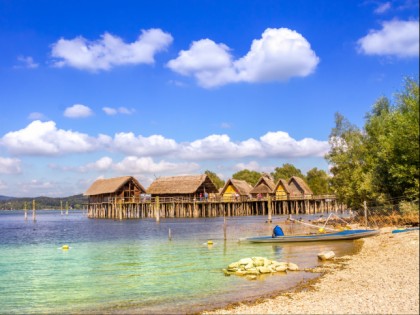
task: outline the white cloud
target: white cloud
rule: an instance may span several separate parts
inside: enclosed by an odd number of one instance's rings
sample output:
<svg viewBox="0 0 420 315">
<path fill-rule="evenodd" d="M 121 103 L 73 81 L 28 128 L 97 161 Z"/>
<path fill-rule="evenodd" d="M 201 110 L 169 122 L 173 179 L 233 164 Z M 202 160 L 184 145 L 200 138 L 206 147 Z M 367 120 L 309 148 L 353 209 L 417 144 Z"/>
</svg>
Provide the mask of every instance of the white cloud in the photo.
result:
<svg viewBox="0 0 420 315">
<path fill-rule="evenodd" d="M 395 20 L 391 21 L 383 22 L 381 30 L 370 30 L 369 34 L 357 40 L 359 52 L 369 55 L 378 55 L 404 57 L 415 57 L 419 55 L 419 21 L 404 21 Z"/>
<path fill-rule="evenodd" d="M 66 130 L 58 129 L 53 121 L 44 122 L 34 121 L 25 128 L 20 130 L 8 133 L 0 139 L 0 144 L 6 147 L 11 154 L 20 155 L 41 155 L 50 156 L 108 150 L 115 153 L 121 153 L 128 156 L 143 157 L 165 156 L 174 159 L 180 159 L 194 161 L 245 158 L 280 158 L 303 157 L 322 157 L 329 149 L 328 141 L 321 141 L 310 138 L 306 138 L 299 140 L 292 138 L 288 133 L 280 131 L 274 132 L 269 132 L 257 139 L 252 138 L 241 141 L 232 141 L 226 133 L 221 135 L 215 134 L 189 142 L 182 142 L 178 143 L 173 139 L 168 139 L 161 135 L 153 135 L 146 137 L 132 133 L 117 133 L 113 137 L 101 134 L 95 138 L 82 133 Z M 105 170 L 112 162 L 111 158 L 105 158 L 88 166 L 88 169 L 101 169 L 101 164 Z"/>
<path fill-rule="evenodd" d="M 230 83 L 241 82 L 254 82 L 283 81 L 295 77 L 304 77 L 313 73 L 320 60 L 311 48 L 309 42 L 300 34 L 295 31 L 285 28 L 274 29 L 268 28 L 263 33 L 261 39 L 254 40 L 248 53 L 242 58 L 234 60 L 230 52 L 230 48 L 224 44 L 217 44 L 209 39 L 203 39 L 192 43 L 189 50 L 182 50 L 176 59 L 171 60 L 166 64 L 170 69 L 182 75 L 195 77 L 199 85 L 208 88 L 219 86 Z"/>
<path fill-rule="evenodd" d="M 260 141 L 266 156 L 275 157 L 297 157 L 314 156 L 321 157 L 325 155 L 329 149 L 329 145 L 327 141 L 320 141 L 310 138 L 305 138 L 298 141 L 292 138 L 288 133 L 280 131 L 275 132 L 269 132 L 260 138 Z"/>
<path fill-rule="evenodd" d="M 261 137 L 257 140 L 252 138 L 244 141 L 236 142 L 231 141 L 228 135 L 213 135 L 188 143 L 183 143 L 178 153 L 181 158 L 193 160 L 218 159 L 227 159 L 251 157 L 268 158 L 280 158 L 316 156 L 320 157 L 324 155 L 328 152 L 329 146 L 327 141 L 320 141 L 309 138 L 305 138 L 299 141 L 292 138 L 285 132 L 277 131 L 279 132 L 269 132 Z"/>
<path fill-rule="evenodd" d="M 129 156 L 124 158 L 121 162 L 115 164 L 113 168 L 119 172 L 124 174 L 136 174 L 147 173 L 149 174 L 171 172 L 169 173 L 187 173 L 196 171 L 200 168 L 197 164 L 193 163 L 178 163 L 168 162 L 163 160 L 157 163 L 153 159 L 149 157 L 141 157 Z"/>
<path fill-rule="evenodd" d="M 55 122 L 52 121 L 44 122 L 37 120 L 32 122 L 26 127 L 20 130 L 7 133 L 0 140 L 0 144 L 6 147 L 11 154 L 20 155 L 59 155 L 69 153 L 74 153 L 89 152 L 95 150 L 100 142 L 106 143 L 107 137 L 103 136 L 97 139 L 92 138 L 85 134 L 68 130 L 57 129 Z"/>
<path fill-rule="evenodd" d="M 108 115 L 113 116 L 111 115 L 116 115 L 118 113 L 117 109 L 108 107 L 103 107 L 102 110 Z"/>
<path fill-rule="evenodd" d="M 78 168 L 78 171 L 85 172 L 93 170 L 96 171 L 105 171 L 109 170 L 112 166 L 113 165 L 113 161 L 112 158 L 105 156 L 107 157 L 103 157 L 96 161 L 92 163 L 89 163 L 86 165 Z"/>
<path fill-rule="evenodd" d="M 379 5 L 374 11 L 374 13 L 378 14 L 382 14 L 389 10 L 391 7 L 391 3 L 389 2 L 384 2 L 386 3 L 379 4 Z"/>
<path fill-rule="evenodd" d="M 64 116 L 70 118 L 81 118 L 88 117 L 92 115 L 93 115 L 93 111 L 87 106 L 80 104 L 74 104 L 73 106 L 66 108 L 64 112 Z"/>
<path fill-rule="evenodd" d="M 21 161 L 20 159 L 12 158 L 6 158 L 0 157 L 0 174 L 16 174 L 21 173 Z"/>
<path fill-rule="evenodd" d="M 33 112 L 29 114 L 28 119 L 31 120 L 44 120 L 46 118 L 45 115 L 39 112 Z"/>
<path fill-rule="evenodd" d="M 105 32 L 98 41 L 90 41 L 80 36 L 70 40 L 61 39 L 52 45 L 52 57 L 59 59 L 54 62 L 54 66 L 61 67 L 68 66 L 83 70 L 97 71 L 98 70 L 108 70 L 113 67 L 123 65 L 150 64 L 154 64 L 154 55 L 158 52 L 164 50 L 172 43 L 173 39 L 171 35 L 159 29 L 142 30 L 137 40 L 131 43 L 126 43 L 119 37 Z"/>
<path fill-rule="evenodd" d="M 126 133 L 121 132 L 115 135 L 113 145 L 114 149 L 123 153 L 130 155 L 142 156 L 155 155 L 163 155 L 172 153 L 177 150 L 178 146 L 175 140 L 171 139 L 167 139 L 160 135 L 153 135 L 148 137 L 144 137 L 140 135 L 136 137 L 132 132 Z"/>
<path fill-rule="evenodd" d="M 15 67 L 16 68 L 22 68 L 33 69 L 38 68 L 39 64 L 35 62 L 33 58 L 29 56 L 18 56 L 17 59 L 20 63 L 21 64 Z"/>
<path fill-rule="evenodd" d="M 135 109 L 128 109 L 125 107 L 114 108 L 108 107 L 103 107 L 102 109 L 107 115 L 111 116 L 115 115 L 119 113 L 121 114 L 130 115 L 134 113 L 135 111 Z"/>
</svg>

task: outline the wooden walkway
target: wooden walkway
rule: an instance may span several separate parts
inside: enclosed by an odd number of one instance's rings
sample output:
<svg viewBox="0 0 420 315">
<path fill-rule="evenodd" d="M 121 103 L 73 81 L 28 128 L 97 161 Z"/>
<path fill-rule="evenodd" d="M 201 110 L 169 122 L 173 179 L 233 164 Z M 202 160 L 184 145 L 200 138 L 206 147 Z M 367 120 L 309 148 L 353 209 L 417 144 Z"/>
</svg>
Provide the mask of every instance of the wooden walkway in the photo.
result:
<svg viewBox="0 0 420 315">
<path fill-rule="evenodd" d="M 205 200 L 198 200 L 194 198 L 161 198 L 157 197 L 145 199 L 133 198 L 128 199 L 120 198 L 110 198 L 104 202 L 87 204 L 88 218 L 118 219 L 120 220 L 127 219 L 155 218 L 158 220 L 161 218 L 197 218 L 210 217 L 267 215 L 270 220 L 273 215 L 304 214 L 310 214 L 341 211 L 345 210 L 343 205 L 338 203 L 334 195 L 319 195 L 308 198 L 302 197 L 283 198 L 279 199 L 269 197 L 260 199 L 252 198 L 233 199 L 229 200 L 222 197 Z"/>
</svg>

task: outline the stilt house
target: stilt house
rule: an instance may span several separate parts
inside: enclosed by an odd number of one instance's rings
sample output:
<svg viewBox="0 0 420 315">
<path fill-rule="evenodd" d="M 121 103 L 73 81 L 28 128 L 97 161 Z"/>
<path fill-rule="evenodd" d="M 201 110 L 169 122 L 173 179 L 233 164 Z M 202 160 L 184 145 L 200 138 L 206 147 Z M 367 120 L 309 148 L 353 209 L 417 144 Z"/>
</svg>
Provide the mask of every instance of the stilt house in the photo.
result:
<svg viewBox="0 0 420 315">
<path fill-rule="evenodd" d="M 250 195 L 250 192 L 253 188 L 249 183 L 243 180 L 233 179 L 229 179 L 225 184 L 221 192 L 222 200 L 225 201 L 244 201 L 248 199 Z"/>
<path fill-rule="evenodd" d="M 289 180 L 288 184 L 290 192 L 290 196 L 293 197 L 302 197 L 306 199 L 308 198 L 312 198 L 313 192 L 302 178 L 296 176 L 292 176 Z"/>
<path fill-rule="evenodd" d="M 158 197 L 162 198 L 169 197 L 179 199 L 193 200 L 192 199 L 200 200 L 200 194 L 204 198 L 207 193 L 210 198 L 218 194 L 218 190 L 210 178 L 205 174 L 200 175 L 177 176 L 169 177 L 162 177 L 158 178 L 151 184 L 147 190 L 147 193 L 154 197 Z"/>
<path fill-rule="evenodd" d="M 290 194 L 290 189 L 288 183 L 285 179 L 279 179 L 274 189 L 275 195 L 276 200 L 286 200 L 289 198 Z"/>
<path fill-rule="evenodd" d="M 254 187 L 250 192 L 252 198 L 256 198 L 260 197 L 265 198 L 269 196 L 273 196 L 275 192 L 275 188 L 276 186 L 272 178 L 268 174 L 264 174 L 258 181 Z"/>
<path fill-rule="evenodd" d="M 93 203 L 100 204 L 98 203 L 124 202 L 139 202 L 140 198 L 140 195 L 145 193 L 146 191 L 142 185 L 138 181 L 138 180 L 131 176 L 125 176 L 121 177 L 105 179 L 99 179 L 94 182 L 87 190 L 84 195 L 89 197 L 89 203 Z"/>
</svg>

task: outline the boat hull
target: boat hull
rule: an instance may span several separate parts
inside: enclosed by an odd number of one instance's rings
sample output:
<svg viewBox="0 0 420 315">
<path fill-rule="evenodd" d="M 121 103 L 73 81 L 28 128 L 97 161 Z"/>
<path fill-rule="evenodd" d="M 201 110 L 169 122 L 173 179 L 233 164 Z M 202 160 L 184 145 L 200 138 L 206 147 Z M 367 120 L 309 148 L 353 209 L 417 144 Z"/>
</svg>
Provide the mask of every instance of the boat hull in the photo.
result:
<svg viewBox="0 0 420 315">
<path fill-rule="evenodd" d="M 380 230 L 347 230 L 334 233 L 321 234 L 305 235 L 296 235 L 272 237 L 273 236 L 251 237 L 242 240 L 257 243 L 281 243 L 304 242 L 326 241 L 347 240 L 352 240 L 367 237 L 373 236 L 379 234 Z"/>
</svg>

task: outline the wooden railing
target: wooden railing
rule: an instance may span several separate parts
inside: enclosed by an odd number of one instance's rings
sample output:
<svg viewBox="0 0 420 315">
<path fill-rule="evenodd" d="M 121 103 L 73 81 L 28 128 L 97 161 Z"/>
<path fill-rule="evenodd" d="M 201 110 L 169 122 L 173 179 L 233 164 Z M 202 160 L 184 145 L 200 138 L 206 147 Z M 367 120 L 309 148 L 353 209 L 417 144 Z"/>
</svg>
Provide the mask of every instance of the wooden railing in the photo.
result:
<svg viewBox="0 0 420 315">
<path fill-rule="evenodd" d="M 290 196 L 280 196 L 262 197 L 260 198 L 248 196 L 241 196 L 237 197 L 233 196 L 210 196 L 207 198 L 202 197 L 201 199 L 198 197 L 152 197 L 148 196 L 134 197 L 110 197 L 99 200 L 91 200 L 88 202 L 94 204 L 97 203 L 109 203 L 116 204 L 125 203 L 123 204 L 132 203 L 138 204 L 141 203 L 189 203 L 218 202 L 244 202 L 267 201 L 270 199 L 272 201 L 287 201 L 310 200 L 323 200 L 327 202 L 331 201 L 336 199 L 335 195 L 294 195 Z"/>
</svg>

